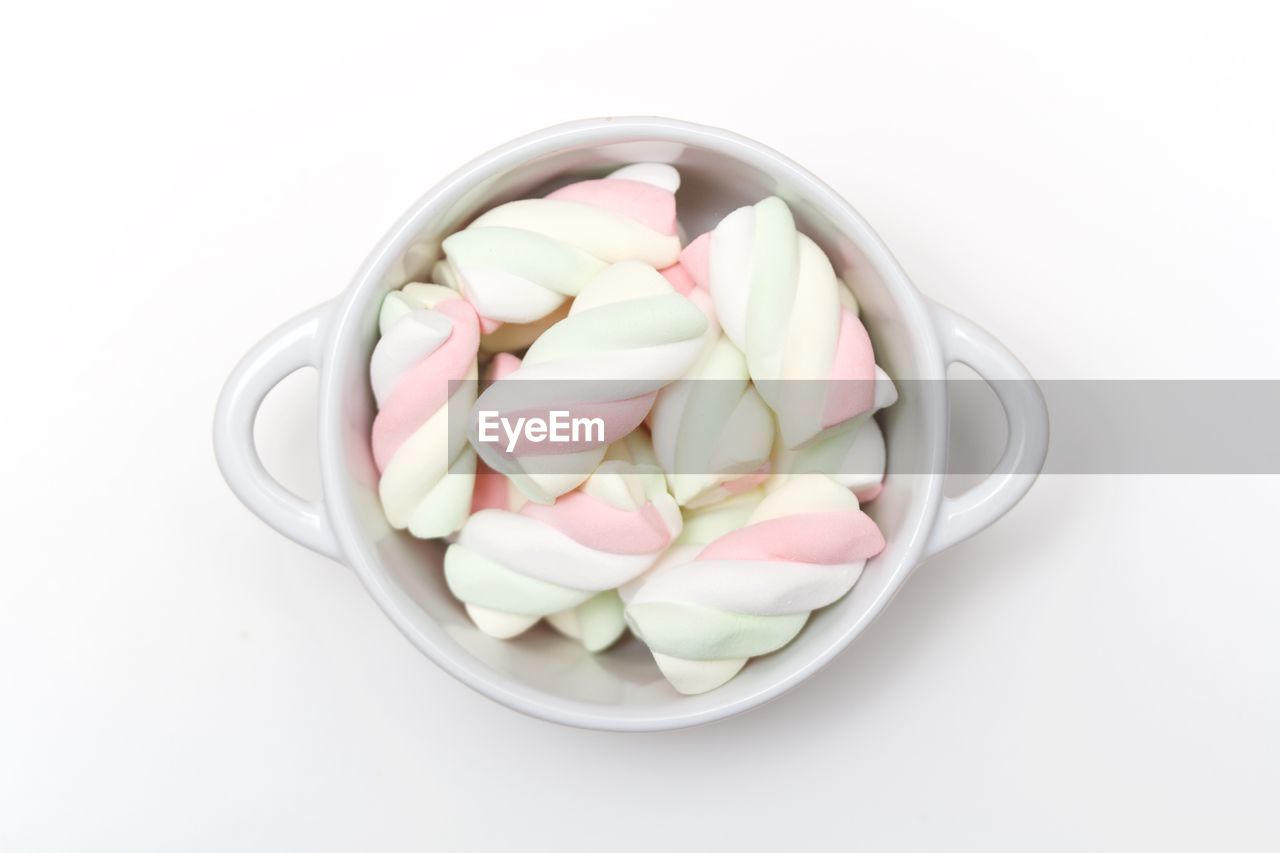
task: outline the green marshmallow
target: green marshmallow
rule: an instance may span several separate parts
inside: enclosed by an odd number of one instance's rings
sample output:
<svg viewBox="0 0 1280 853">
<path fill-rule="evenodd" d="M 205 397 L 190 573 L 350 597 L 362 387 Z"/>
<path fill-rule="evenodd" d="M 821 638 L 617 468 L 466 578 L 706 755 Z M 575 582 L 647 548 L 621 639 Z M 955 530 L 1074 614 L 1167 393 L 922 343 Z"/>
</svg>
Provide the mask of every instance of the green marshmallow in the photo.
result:
<svg viewBox="0 0 1280 853">
<path fill-rule="evenodd" d="M 764 616 L 728 612 L 694 605 L 663 602 L 632 604 L 627 608 L 626 618 L 633 631 L 655 652 L 688 660 L 715 660 L 753 657 L 773 651 L 787 644 L 801 630 L 808 618 L 808 612 L 778 616 Z"/>
<path fill-rule="evenodd" d="M 452 544 L 446 552 L 444 562 L 445 578 L 451 592 L 461 601 L 481 607 L 525 616 L 543 616 L 576 607 L 595 594 L 589 591 L 574 590 L 517 573 L 488 558 L 474 552 L 459 544 Z"/>
<path fill-rule="evenodd" d="M 662 295 L 599 306 L 566 318 L 548 329 L 533 344 L 526 357 L 526 363 L 540 363 L 577 357 L 589 357 L 602 352 L 632 348 L 644 348 L 694 339 L 706 330 L 706 318 L 693 303 L 677 293 Z"/>
<path fill-rule="evenodd" d="M 567 296 L 575 296 L 586 283 L 605 268 L 606 264 L 583 251 L 565 243 L 522 229 L 494 226 L 468 228 L 445 239 L 443 243 L 445 254 L 456 268 L 464 269 L 469 267 L 500 270 Z"/>
<path fill-rule="evenodd" d="M 626 627 L 623 605 L 615 589 L 609 590 L 596 595 L 577 607 L 575 611 L 583 645 L 589 652 L 599 652 L 609 647 L 621 637 Z"/>
</svg>

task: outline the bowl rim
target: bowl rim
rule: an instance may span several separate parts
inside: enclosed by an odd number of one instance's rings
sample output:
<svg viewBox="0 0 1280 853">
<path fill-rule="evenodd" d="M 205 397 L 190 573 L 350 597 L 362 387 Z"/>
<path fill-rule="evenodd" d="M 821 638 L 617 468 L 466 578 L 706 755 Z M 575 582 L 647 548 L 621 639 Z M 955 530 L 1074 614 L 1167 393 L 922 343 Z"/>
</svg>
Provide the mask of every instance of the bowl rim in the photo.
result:
<svg viewBox="0 0 1280 853">
<path fill-rule="evenodd" d="M 614 731 L 658 731 L 699 725 L 741 713 L 783 694 L 818 671 L 843 650 L 876 618 L 921 560 L 942 499 L 942 477 L 923 474 L 897 539 L 906 539 L 901 557 L 880 594 L 814 656 L 753 692 L 717 703 L 705 693 L 700 707 L 681 710 L 679 701 L 646 707 L 612 706 L 554 696 L 492 669 L 468 653 L 456 654 L 417 629 L 407 610 L 418 607 L 379 570 L 377 554 L 361 532 L 347 480 L 343 446 L 342 381 L 358 343 L 365 306 L 425 224 L 487 178 L 526 161 L 568 148 L 643 140 L 684 143 L 730 157 L 804 187 L 807 199 L 860 249 L 889 292 L 911 338 L 921 379 L 943 379 L 946 367 L 928 303 L 872 228 L 848 202 L 820 179 L 784 155 L 745 136 L 722 129 L 669 118 L 636 116 L 586 119 L 556 125 L 527 134 L 491 150 L 460 167 L 423 194 L 386 233 L 359 268 L 346 290 L 331 305 L 319 355 L 319 454 L 325 509 L 341 550 L 371 596 L 402 633 L 426 656 L 455 678 L 489 698 L 537 719 L 584 728 Z M 947 413 L 944 400 L 939 406 L 925 402 L 925 452 L 930 471 L 945 470 Z"/>
</svg>

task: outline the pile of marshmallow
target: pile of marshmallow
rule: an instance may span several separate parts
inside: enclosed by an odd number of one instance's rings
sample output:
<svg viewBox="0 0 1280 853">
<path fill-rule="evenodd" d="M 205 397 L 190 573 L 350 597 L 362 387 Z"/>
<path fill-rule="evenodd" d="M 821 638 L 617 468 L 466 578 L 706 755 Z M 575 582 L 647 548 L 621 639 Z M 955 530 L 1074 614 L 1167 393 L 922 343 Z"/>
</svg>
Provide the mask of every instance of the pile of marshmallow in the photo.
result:
<svg viewBox="0 0 1280 853">
<path fill-rule="evenodd" d="M 390 525 L 418 537 L 446 539 L 444 570 L 448 586 L 481 632 L 512 639 L 542 620 L 597 653 L 630 631 L 647 645 L 663 674 L 682 694 L 704 693 L 732 679 L 751 658 L 781 649 L 801 631 L 811 612 L 841 599 L 885 543 L 878 526 L 859 507 L 879 495 L 885 467 L 885 442 L 872 414 L 897 400 L 893 384 L 878 366 L 854 296 L 818 245 L 797 230 L 789 207 L 775 196 L 731 212 L 711 231 L 684 245 L 675 207 L 680 174 L 668 164 L 642 163 L 491 209 L 445 240 L 429 283 L 411 283 L 385 297 L 369 374 L 378 410 L 371 439 L 382 507 Z M 549 406 L 598 417 L 605 433 L 566 443 L 488 443 L 476 440 L 475 411 Z"/>
</svg>

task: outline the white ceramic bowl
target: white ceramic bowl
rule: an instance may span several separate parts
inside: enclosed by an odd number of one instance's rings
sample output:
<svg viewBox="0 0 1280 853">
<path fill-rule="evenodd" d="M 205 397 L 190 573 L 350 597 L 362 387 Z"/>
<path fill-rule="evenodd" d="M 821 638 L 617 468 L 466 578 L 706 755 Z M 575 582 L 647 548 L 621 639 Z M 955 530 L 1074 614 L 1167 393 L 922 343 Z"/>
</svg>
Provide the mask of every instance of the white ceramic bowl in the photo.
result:
<svg viewBox="0 0 1280 853">
<path fill-rule="evenodd" d="M 386 292 L 427 274 L 443 238 L 495 203 L 539 193 L 584 173 L 599 173 L 621 163 L 655 159 L 676 164 L 684 178 L 679 198 L 682 222 L 691 235 L 708 229 L 733 208 L 776 193 L 790 204 L 800 228 L 819 243 L 857 295 L 881 365 L 896 379 L 943 380 L 950 362 L 966 363 L 985 379 L 1031 379 L 1015 358 L 985 331 L 922 297 L 860 214 L 826 185 L 787 158 L 747 138 L 713 128 L 658 117 L 583 120 L 550 128 L 503 145 L 454 172 L 419 200 L 373 250 L 344 294 L 284 324 L 248 353 L 227 380 L 215 416 L 215 450 L 225 478 L 239 498 L 268 524 L 299 543 L 352 567 L 382 609 L 421 651 L 448 672 L 493 700 L 545 720 L 602 730 L 661 730 L 704 723 L 749 709 L 783 693 L 822 667 L 859 635 L 924 559 L 984 528 L 1009 510 L 1031 488 L 1032 474 L 995 474 L 958 498 L 943 497 L 941 473 L 946 470 L 948 406 L 943 382 L 915 383 L 882 418 L 888 449 L 888 474 L 883 495 L 868 507 L 889 543 L 845 598 L 817 614 L 789 647 L 751 662 L 736 679 L 710 693 L 686 698 L 669 687 L 636 639 L 596 657 L 544 628 L 511 643 L 478 633 L 449 593 L 440 570 L 441 547 L 392 531 L 381 516 L 368 438 L 374 412 L 367 367 L 376 338 L 378 308 Z M 304 365 L 319 370 L 319 442 L 324 498 L 320 504 L 305 503 L 270 478 L 256 454 L 252 429 L 259 403 L 278 381 Z M 1038 472 L 1047 448 L 1047 414 L 1034 382 L 996 383 L 1008 423 L 1008 442 L 998 471 Z"/>
</svg>

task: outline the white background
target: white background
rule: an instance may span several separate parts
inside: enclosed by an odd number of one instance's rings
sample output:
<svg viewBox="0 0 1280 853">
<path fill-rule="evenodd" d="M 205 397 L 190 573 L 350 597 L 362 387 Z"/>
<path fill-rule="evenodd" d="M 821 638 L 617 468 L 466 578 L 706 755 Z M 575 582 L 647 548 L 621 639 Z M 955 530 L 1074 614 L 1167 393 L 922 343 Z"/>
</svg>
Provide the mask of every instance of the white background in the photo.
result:
<svg viewBox="0 0 1280 853">
<path fill-rule="evenodd" d="M 1280 568 L 1275 539 L 1280 482 L 1273 478 L 1045 478 L 1005 521 L 925 566 L 868 634 L 824 672 L 767 708 L 707 728 L 647 737 L 559 729 L 500 708 L 439 672 L 395 631 L 347 570 L 290 544 L 245 512 L 218 478 L 209 442 L 212 404 L 238 355 L 277 323 L 338 292 L 389 223 L 439 177 L 485 149 L 552 122 L 604 114 L 664 114 L 731 128 L 780 149 L 827 179 L 870 219 L 923 291 L 991 329 L 1042 378 L 1279 378 L 1280 90 L 1276 16 L 1268 3 L 662 3 L 360 3 L 341 13 L 317 4 L 22 4 L 0 24 L 3 409 L 0 502 L 6 541 L 0 580 L 0 850 L 804 850 L 1275 850 L 1280 843 Z M 274 468 L 301 490 L 311 489 L 313 381 L 295 378 L 265 407 L 259 436 Z"/>
</svg>

